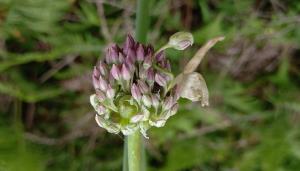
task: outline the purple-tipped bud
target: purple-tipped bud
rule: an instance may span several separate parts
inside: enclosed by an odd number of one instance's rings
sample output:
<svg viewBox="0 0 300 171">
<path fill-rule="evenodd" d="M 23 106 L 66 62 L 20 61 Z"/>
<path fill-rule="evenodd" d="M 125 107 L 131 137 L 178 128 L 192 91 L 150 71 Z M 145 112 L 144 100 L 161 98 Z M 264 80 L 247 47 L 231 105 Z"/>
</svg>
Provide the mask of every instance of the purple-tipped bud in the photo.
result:
<svg viewBox="0 0 300 171">
<path fill-rule="evenodd" d="M 144 68 L 147 69 L 151 67 L 152 63 L 152 56 L 151 55 L 147 55 L 145 58 L 143 65 Z"/>
<path fill-rule="evenodd" d="M 104 77 L 100 76 L 98 82 L 99 87 L 102 91 L 106 91 L 108 85 L 106 80 L 102 78 Z"/>
<path fill-rule="evenodd" d="M 105 94 L 100 90 L 98 88 L 96 91 L 96 95 L 97 99 L 101 102 L 105 100 L 106 98 Z"/>
<path fill-rule="evenodd" d="M 107 92 L 106 90 L 107 97 L 111 99 L 114 98 L 115 94 L 115 90 L 113 89 L 112 89 L 111 85 L 108 85 Z"/>
<path fill-rule="evenodd" d="M 163 103 L 163 108 L 166 110 L 170 109 L 174 104 L 174 101 L 172 96 L 168 96 Z"/>
<path fill-rule="evenodd" d="M 125 64 L 131 73 L 131 74 L 134 73 L 135 69 L 135 67 L 131 60 L 127 58 L 125 60 Z"/>
<path fill-rule="evenodd" d="M 110 85 L 114 85 L 115 81 L 115 80 L 111 73 L 109 73 L 108 80 Z"/>
<path fill-rule="evenodd" d="M 155 76 L 154 72 L 152 68 L 149 68 L 147 71 L 147 81 L 151 86 L 154 82 Z"/>
<path fill-rule="evenodd" d="M 99 71 L 98 67 L 94 66 L 93 75 L 94 77 L 98 78 L 100 75 L 100 71 Z"/>
<path fill-rule="evenodd" d="M 145 53 L 144 48 L 142 44 L 138 44 L 137 53 L 137 59 L 139 62 L 143 61 L 145 57 Z"/>
<path fill-rule="evenodd" d="M 152 56 L 154 52 L 154 48 L 150 45 L 149 44 L 146 48 L 146 54 Z"/>
<path fill-rule="evenodd" d="M 119 80 L 120 80 L 121 74 L 119 69 L 114 63 L 111 70 L 111 75 L 112 75 L 114 79 Z"/>
<path fill-rule="evenodd" d="M 151 95 L 151 97 L 152 105 L 156 108 L 158 108 L 159 104 L 159 95 L 158 94 L 155 94 Z"/>
<path fill-rule="evenodd" d="M 155 57 L 157 61 L 160 61 L 158 62 L 165 60 L 165 58 L 166 60 L 165 55 L 163 51 L 160 51 Z"/>
<path fill-rule="evenodd" d="M 119 59 L 118 58 L 119 53 L 118 50 L 119 49 L 116 44 L 111 45 L 107 50 L 106 57 L 106 62 L 109 63 L 114 63 L 118 62 Z"/>
<path fill-rule="evenodd" d="M 128 51 L 127 58 L 131 58 L 129 59 L 132 60 L 133 64 L 136 60 L 136 53 L 134 49 L 130 48 Z"/>
<path fill-rule="evenodd" d="M 159 63 L 161 67 L 168 70 L 169 72 L 171 69 L 171 67 L 169 61 L 165 59 L 165 60 L 160 61 Z"/>
<path fill-rule="evenodd" d="M 150 107 L 151 107 L 152 102 L 151 98 L 147 95 L 143 95 L 142 98 L 142 100 L 145 106 Z"/>
<path fill-rule="evenodd" d="M 95 89 L 99 89 L 98 79 L 93 75 L 92 77 L 93 81 L 93 85 Z"/>
<path fill-rule="evenodd" d="M 138 87 L 134 82 L 131 88 L 131 92 L 132 96 L 135 100 L 139 102 L 141 98 L 141 93 Z"/>
<path fill-rule="evenodd" d="M 155 82 L 159 84 L 159 85 L 163 87 L 167 85 L 167 81 L 166 77 L 159 73 L 156 73 L 155 76 Z"/>
<path fill-rule="evenodd" d="M 135 42 L 131 35 L 128 34 L 126 40 L 126 41 L 123 47 L 124 47 L 124 53 L 127 54 L 128 54 L 129 49 L 134 48 L 135 44 Z"/>
<path fill-rule="evenodd" d="M 120 51 L 118 57 L 120 63 L 123 63 L 125 61 L 125 57 L 124 56 Z"/>
<path fill-rule="evenodd" d="M 179 50 L 183 50 L 189 46 L 191 46 L 193 43 L 194 42 L 192 34 L 187 32 L 178 32 L 174 34 L 169 38 L 169 40 L 168 45 L 173 48 Z"/>
<path fill-rule="evenodd" d="M 136 61 L 135 53 L 134 55 L 132 51 L 132 50 L 129 50 L 128 54 L 126 58 L 126 59 L 132 63 L 133 65 Z"/>
<path fill-rule="evenodd" d="M 145 94 L 149 92 L 150 91 L 148 85 L 144 82 L 140 80 L 138 80 L 137 84 L 139 88 L 140 89 L 142 94 Z"/>
<path fill-rule="evenodd" d="M 126 65 L 124 64 L 122 65 L 121 74 L 123 79 L 126 80 L 130 80 L 131 77 L 130 72 Z"/>
<path fill-rule="evenodd" d="M 108 73 L 106 64 L 102 61 L 100 61 L 98 66 L 100 73 L 104 76 L 108 74 L 106 73 Z"/>
<path fill-rule="evenodd" d="M 147 70 L 142 67 L 140 67 L 139 70 L 139 76 L 141 80 L 146 80 L 147 78 Z"/>
</svg>

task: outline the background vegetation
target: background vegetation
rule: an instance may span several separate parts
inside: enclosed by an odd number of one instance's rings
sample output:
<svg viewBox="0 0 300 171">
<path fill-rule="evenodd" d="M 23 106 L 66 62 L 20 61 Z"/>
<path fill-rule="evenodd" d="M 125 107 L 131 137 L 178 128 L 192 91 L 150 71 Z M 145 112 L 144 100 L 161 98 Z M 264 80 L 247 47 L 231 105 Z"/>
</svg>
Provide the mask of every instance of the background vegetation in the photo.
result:
<svg viewBox="0 0 300 171">
<path fill-rule="evenodd" d="M 201 108 L 200 104 L 181 101 L 180 111 L 161 129 L 152 129 L 146 145 L 150 171 L 183 171 L 187 170 L 200 171 L 300 171 L 300 28 L 300 2 L 296 0 L 158 0 L 152 2 L 150 31 L 148 35 L 148 42 L 154 44 L 156 49 L 166 42 L 169 36 L 178 31 L 184 30 L 192 32 L 195 38 L 195 45 L 184 52 L 168 50 L 167 53 L 172 62 L 174 72 L 178 73 L 187 61 L 206 40 L 221 35 L 226 36 L 226 41 L 218 44 L 206 57 L 200 68 L 207 81 L 211 96 L 209 108 Z M 110 134 L 97 126 L 94 120 L 94 112 L 89 103 L 89 95 L 93 92 L 91 82 L 91 70 L 98 59 L 102 57 L 106 45 L 112 42 L 122 42 L 127 33 L 133 33 L 136 1 L 128 0 L 0 0 L 0 171 L 87 170 L 92 171 L 121 170 L 123 137 Z"/>
</svg>

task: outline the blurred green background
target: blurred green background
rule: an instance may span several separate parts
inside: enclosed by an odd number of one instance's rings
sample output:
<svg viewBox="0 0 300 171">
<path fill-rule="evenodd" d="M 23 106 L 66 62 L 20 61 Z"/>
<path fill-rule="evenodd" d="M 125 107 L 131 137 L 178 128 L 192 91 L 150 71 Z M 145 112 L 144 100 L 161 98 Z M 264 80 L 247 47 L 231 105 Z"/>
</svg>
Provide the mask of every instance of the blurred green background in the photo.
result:
<svg viewBox="0 0 300 171">
<path fill-rule="evenodd" d="M 222 35 L 226 36 L 226 40 L 217 44 L 207 55 L 199 69 L 207 81 L 210 92 L 210 107 L 202 109 L 200 104 L 181 101 L 179 112 L 167 122 L 166 126 L 160 129 L 150 129 L 150 139 L 146 141 L 148 171 L 300 171 L 300 0 L 153 0 L 151 7 L 151 19 L 147 42 L 154 44 L 156 49 L 167 42 L 169 36 L 178 31 L 189 31 L 193 33 L 195 40 L 194 46 L 183 52 L 172 50 L 167 51 L 174 73 L 178 73 L 197 50 L 209 39 Z M 96 171 L 121 170 L 122 160 L 123 137 L 110 134 L 97 126 L 94 120 L 94 112 L 89 102 L 89 96 L 93 91 L 91 80 L 91 71 L 97 60 L 103 56 L 103 51 L 110 42 L 122 42 L 127 33 L 134 33 L 134 23 L 137 1 L 126 0 L 0 0 L 0 171 L 38 171 L 43 170 L 62 171 L 69 170 Z"/>
</svg>

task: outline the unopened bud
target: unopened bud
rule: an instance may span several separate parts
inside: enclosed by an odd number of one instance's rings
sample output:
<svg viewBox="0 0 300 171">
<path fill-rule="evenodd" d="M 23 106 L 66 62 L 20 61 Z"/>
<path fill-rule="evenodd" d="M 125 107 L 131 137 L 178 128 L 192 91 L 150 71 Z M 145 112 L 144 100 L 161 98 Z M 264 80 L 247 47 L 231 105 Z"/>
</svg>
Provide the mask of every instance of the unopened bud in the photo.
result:
<svg viewBox="0 0 300 171">
<path fill-rule="evenodd" d="M 157 94 L 153 94 L 152 96 L 151 94 L 152 105 L 156 108 L 158 108 L 159 104 L 159 95 Z"/>
<path fill-rule="evenodd" d="M 99 87 L 102 91 L 106 91 L 108 83 L 107 85 L 107 83 L 105 79 L 104 80 L 102 76 L 100 76 L 98 82 Z"/>
<path fill-rule="evenodd" d="M 173 97 L 171 96 L 170 96 L 166 98 L 163 104 L 163 108 L 166 110 L 170 109 L 173 105 L 174 103 Z"/>
<path fill-rule="evenodd" d="M 119 68 L 114 64 L 113 65 L 111 71 L 111 73 L 114 79 L 119 80 L 120 80 L 120 74 L 121 76 Z"/>
<path fill-rule="evenodd" d="M 131 92 L 132 96 L 135 100 L 139 102 L 141 98 L 141 93 L 137 85 L 134 83 L 131 88 Z"/>
<path fill-rule="evenodd" d="M 143 95 L 142 98 L 143 104 L 148 107 L 151 107 L 152 102 L 150 97 L 147 95 Z"/>
<path fill-rule="evenodd" d="M 151 67 L 152 63 L 152 56 L 151 55 L 147 55 L 145 58 L 143 65 L 144 69 L 147 69 Z"/>
<path fill-rule="evenodd" d="M 174 34 L 169 38 L 168 46 L 178 50 L 183 50 L 187 48 L 187 47 L 192 45 L 194 41 L 193 38 L 192 34 L 187 32 L 178 32 Z"/>
<path fill-rule="evenodd" d="M 145 94 L 149 92 L 150 91 L 149 88 L 146 83 L 140 80 L 138 80 L 137 84 L 139 88 L 141 91 L 141 93 Z"/>
<path fill-rule="evenodd" d="M 107 73 L 107 68 L 105 67 L 107 67 L 105 63 L 102 61 L 100 61 L 98 67 L 100 72 L 103 76 L 107 75 L 108 71 Z"/>
<path fill-rule="evenodd" d="M 137 60 L 140 62 L 144 60 L 145 56 L 145 54 L 144 49 L 142 44 L 139 44 L 137 50 Z"/>
<path fill-rule="evenodd" d="M 106 93 L 108 98 L 110 99 L 114 98 L 115 94 L 115 90 L 110 86 L 112 85 L 108 85 L 107 92 Z"/>
<path fill-rule="evenodd" d="M 125 54 L 128 54 L 129 49 L 133 48 L 135 44 L 135 42 L 131 35 L 127 35 L 126 40 L 124 46 L 124 50 Z"/>
<path fill-rule="evenodd" d="M 167 79 L 162 75 L 163 74 L 157 73 L 155 75 L 155 80 L 159 85 L 163 87 L 167 85 Z"/>
<path fill-rule="evenodd" d="M 130 80 L 131 76 L 130 72 L 126 65 L 124 64 L 122 65 L 121 74 L 123 79 L 126 80 Z"/>
</svg>

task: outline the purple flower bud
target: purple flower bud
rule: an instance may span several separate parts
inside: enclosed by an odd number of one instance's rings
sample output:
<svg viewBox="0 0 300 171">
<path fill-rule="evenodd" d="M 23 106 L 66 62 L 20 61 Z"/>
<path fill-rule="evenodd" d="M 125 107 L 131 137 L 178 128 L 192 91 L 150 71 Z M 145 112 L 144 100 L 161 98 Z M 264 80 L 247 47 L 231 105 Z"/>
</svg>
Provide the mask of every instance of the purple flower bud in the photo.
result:
<svg viewBox="0 0 300 171">
<path fill-rule="evenodd" d="M 115 94 L 114 88 L 113 90 L 111 86 L 112 85 L 108 85 L 107 92 L 106 91 L 107 97 L 111 99 L 114 98 Z"/>
<path fill-rule="evenodd" d="M 154 52 L 154 48 L 150 45 L 149 44 L 146 48 L 146 54 L 152 56 Z"/>
<path fill-rule="evenodd" d="M 163 108 L 166 110 L 170 109 L 174 104 L 174 101 L 172 96 L 168 96 L 163 103 Z"/>
<path fill-rule="evenodd" d="M 111 45 L 107 50 L 106 57 L 106 62 L 109 63 L 116 63 L 118 60 L 118 53 L 119 55 L 118 49 L 119 49 L 116 44 Z"/>
<path fill-rule="evenodd" d="M 152 63 L 152 56 L 151 55 L 147 55 L 145 58 L 143 65 L 144 68 L 147 69 L 151 67 Z"/>
<path fill-rule="evenodd" d="M 178 32 L 174 34 L 169 38 L 169 40 L 168 45 L 173 48 L 179 50 L 183 50 L 189 46 L 193 44 L 194 41 L 193 38 L 192 34 L 187 32 Z"/>
<path fill-rule="evenodd" d="M 165 56 L 164 52 L 162 51 L 160 51 L 155 57 L 157 61 L 162 61 L 166 59 Z"/>
<path fill-rule="evenodd" d="M 154 82 L 155 77 L 154 70 L 151 68 L 150 67 L 147 71 L 147 81 L 149 85 L 152 85 Z"/>
<path fill-rule="evenodd" d="M 130 59 L 126 58 L 125 60 L 125 64 L 131 73 L 132 74 L 133 74 L 135 70 L 135 66 L 134 65 Z"/>
<path fill-rule="evenodd" d="M 137 53 L 137 59 L 139 62 L 143 61 L 145 57 L 145 53 L 144 48 L 142 44 L 138 44 Z"/>
<path fill-rule="evenodd" d="M 136 62 L 136 53 L 134 49 L 130 48 L 128 51 L 127 58 L 130 58 L 134 64 L 135 60 Z"/>
<path fill-rule="evenodd" d="M 103 76 L 107 75 L 107 68 L 106 64 L 102 61 L 100 61 L 98 67 L 100 71 L 100 72 Z"/>
<path fill-rule="evenodd" d="M 119 80 L 120 80 L 120 78 L 121 74 L 119 69 L 114 63 L 111 70 L 111 75 L 112 75 L 114 79 Z"/>
<path fill-rule="evenodd" d="M 169 72 L 171 69 L 171 67 L 169 61 L 166 59 L 165 59 L 161 61 L 160 60 L 159 64 L 162 68 L 167 69 Z"/>
<path fill-rule="evenodd" d="M 126 40 L 126 41 L 123 47 L 124 47 L 124 53 L 127 54 L 128 54 L 129 49 L 134 48 L 135 44 L 135 42 L 131 35 L 128 34 Z"/>
<path fill-rule="evenodd" d="M 97 80 L 96 76 L 93 75 L 92 77 L 93 81 L 93 85 L 95 89 L 99 89 L 98 78 Z"/>
<path fill-rule="evenodd" d="M 144 67 L 140 67 L 139 70 L 139 76 L 141 80 L 146 80 L 147 78 L 147 71 Z"/>
<path fill-rule="evenodd" d="M 100 75 L 100 71 L 99 71 L 98 67 L 94 66 L 93 75 L 94 77 L 98 78 Z"/>
<path fill-rule="evenodd" d="M 143 95 L 142 98 L 143 104 L 148 107 L 151 107 L 152 102 L 151 98 L 147 95 Z"/>
<path fill-rule="evenodd" d="M 98 82 L 99 87 L 102 91 L 106 91 L 108 84 L 107 86 L 107 81 L 104 79 L 103 78 L 100 74 Z"/>
<path fill-rule="evenodd" d="M 156 82 L 161 86 L 163 87 L 167 85 L 167 81 L 166 77 L 159 73 L 156 73 L 155 76 L 155 82 Z"/>
<path fill-rule="evenodd" d="M 126 60 L 125 59 L 124 55 L 120 52 L 119 53 L 119 62 L 122 63 Z"/>
<path fill-rule="evenodd" d="M 136 57 L 135 56 L 131 54 L 131 55 L 127 55 L 126 59 L 132 63 L 133 65 L 136 61 Z M 128 53 L 130 54 L 130 52 Z M 130 51 L 131 51 L 131 50 L 130 49 Z"/>
<path fill-rule="evenodd" d="M 110 73 L 108 78 L 109 84 L 114 85 L 115 81 L 115 80 L 111 73 Z"/>
<path fill-rule="evenodd" d="M 130 72 L 126 65 L 124 64 L 123 63 L 121 71 L 122 77 L 124 80 L 130 80 L 131 77 Z"/>
<path fill-rule="evenodd" d="M 149 92 L 150 91 L 149 88 L 146 83 L 140 80 L 138 80 L 137 84 L 139 88 L 140 89 L 142 94 L 145 94 Z"/>
<path fill-rule="evenodd" d="M 159 95 L 157 94 L 152 94 L 151 97 L 152 105 L 156 108 L 158 108 L 159 104 Z"/>
<path fill-rule="evenodd" d="M 138 85 L 137 87 L 135 83 L 134 82 L 131 88 L 131 92 L 132 96 L 135 100 L 139 102 L 141 98 L 141 93 L 138 87 Z"/>
<path fill-rule="evenodd" d="M 105 100 L 106 98 L 105 94 L 100 90 L 98 88 L 96 91 L 96 95 L 97 99 L 101 102 Z"/>
</svg>

